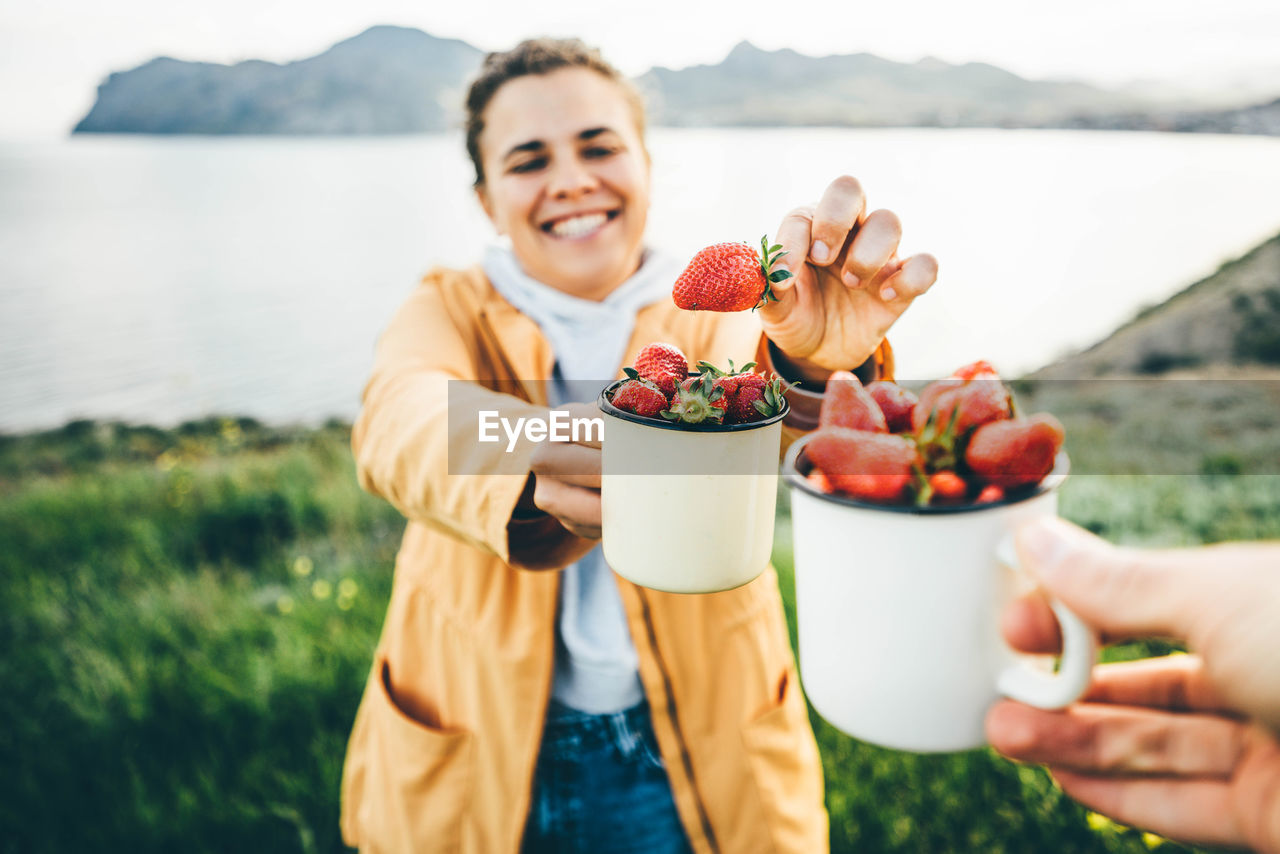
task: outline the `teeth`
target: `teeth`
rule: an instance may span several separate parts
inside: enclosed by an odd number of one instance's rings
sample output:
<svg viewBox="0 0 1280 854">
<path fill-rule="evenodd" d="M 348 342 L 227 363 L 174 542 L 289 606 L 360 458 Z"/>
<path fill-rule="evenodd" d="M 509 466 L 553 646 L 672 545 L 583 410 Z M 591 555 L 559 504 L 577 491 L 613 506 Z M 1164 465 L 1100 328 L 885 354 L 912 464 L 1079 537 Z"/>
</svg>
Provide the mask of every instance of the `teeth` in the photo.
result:
<svg viewBox="0 0 1280 854">
<path fill-rule="evenodd" d="M 552 233 L 558 237 L 575 238 L 589 233 L 603 226 L 607 220 L 607 216 L 602 213 L 595 213 L 570 218 L 556 222 L 551 227 Z"/>
</svg>

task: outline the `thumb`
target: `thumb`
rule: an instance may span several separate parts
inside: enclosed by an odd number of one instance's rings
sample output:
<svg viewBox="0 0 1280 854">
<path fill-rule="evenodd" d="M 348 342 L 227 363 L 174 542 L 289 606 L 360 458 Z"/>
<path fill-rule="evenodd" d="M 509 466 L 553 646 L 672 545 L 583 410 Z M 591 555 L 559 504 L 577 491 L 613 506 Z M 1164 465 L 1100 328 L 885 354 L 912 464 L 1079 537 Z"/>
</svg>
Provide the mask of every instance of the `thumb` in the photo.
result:
<svg viewBox="0 0 1280 854">
<path fill-rule="evenodd" d="M 1030 521 L 1017 530 L 1015 541 L 1020 558 L 1049 592 L 1109 640 L 1154 635 L 1185 641 L 1191 633 L 1206 580 L 1191 561 L 1182 561 L 1172 552 L 1150 552 L 1116 547 L 1076 526 L 1053 516 Z"/>
</svg>

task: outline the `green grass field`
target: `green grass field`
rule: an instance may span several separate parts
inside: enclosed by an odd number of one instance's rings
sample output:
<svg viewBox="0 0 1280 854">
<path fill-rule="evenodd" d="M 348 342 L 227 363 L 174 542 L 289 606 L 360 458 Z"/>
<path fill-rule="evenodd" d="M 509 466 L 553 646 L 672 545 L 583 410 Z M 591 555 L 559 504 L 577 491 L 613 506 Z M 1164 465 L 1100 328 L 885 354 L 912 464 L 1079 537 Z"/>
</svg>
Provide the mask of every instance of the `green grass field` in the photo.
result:
<svg viewBox="0 0 1280 854">
<path fill-rule="evenodd" d="M 248 421 L 210 420 L 167 431 L 80 422 L 49 433 L 0 438 L 0 763 L 0 824 L 5 852 L 127 851 L 131 852 L 338 851 L 337 796 L 344 747 L 390 591 L 392 561 L 403 523 L 394 510 L 357 489 L 344 424 L 309 430 L 269 429 Z M 1090 816 L 1062 796 L 1039 769 L 1015 766 L 985 751 L 946 757 L 914 757 L 871 747 L 841 735 L 815 717 L 827 775 L 833 851 L 1173 851 L 1181 848 Z M 1280 477 L 1218 476 L 1076 476 L 1063 489 L 1062 514 L 1116 541 L 1159 545 L 1280 536 Z M 780 516 L 775 554 L 791 611 L 789 520 Z M 1159 645 L 1114 650 L 1113 657 L 1166 650 Z"/>
</svg>

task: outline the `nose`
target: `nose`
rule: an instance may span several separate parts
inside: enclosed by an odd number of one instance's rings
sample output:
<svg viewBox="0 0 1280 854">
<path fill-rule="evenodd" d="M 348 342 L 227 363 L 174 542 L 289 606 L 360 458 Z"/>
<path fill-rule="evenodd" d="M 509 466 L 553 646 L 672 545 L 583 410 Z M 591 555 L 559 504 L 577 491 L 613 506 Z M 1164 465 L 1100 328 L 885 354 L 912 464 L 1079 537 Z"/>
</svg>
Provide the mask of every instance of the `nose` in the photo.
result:
<svg viewBox="0 0 1280 854">
<path fill-rule="evenodd" d="M 551 172 L 548 192 L 553 198 L 570 199 L 584 195 L 596 189 L 599 185 L 599 180 L 591 171 L 588 165 L 577 157 L 563 157 L 558 159 Z"/>
</svg>

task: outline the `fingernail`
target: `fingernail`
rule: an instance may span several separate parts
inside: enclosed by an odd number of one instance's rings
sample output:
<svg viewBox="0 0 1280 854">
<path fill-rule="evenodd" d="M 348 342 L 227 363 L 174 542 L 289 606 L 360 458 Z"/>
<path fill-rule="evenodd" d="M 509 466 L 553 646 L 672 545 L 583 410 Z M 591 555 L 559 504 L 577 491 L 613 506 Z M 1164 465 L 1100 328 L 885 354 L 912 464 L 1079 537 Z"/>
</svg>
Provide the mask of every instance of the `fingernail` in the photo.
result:
<svg viewBox="0 0 1280 854">
<path fill-rule="evenodd" d="M 810 254 L 814 261 L 818 263 L 825 263 L 828 259 L 830 255 L 830 250 L 828 246 L 821 241 L 815 241 L 812 246 Z"/>
<path fill-rule="evenodd" d="M 1073 549 L 1073 545 L 1051 518 L 1046 517 L 1029 522 L 1020 528 L 1017 535 L 1017 541 L 1023 556 L 1030 560 L 1032 572 L 1048 583 L 1059 572 L 1065 558 Z"/>
<path fill-rule="evenodd" d="M 896 290 L 891 287 L 884 287 L 881 292 L 882 301 L 893 301 L 897 296 Z"/>
<path fill-rule="evenodd" d="M 851 273 L 846 271 L 842 277 L 843 282 L 850 288 L 855 288 L 859 287 L 861 283 L 859 278 Z"/>
</svg>

